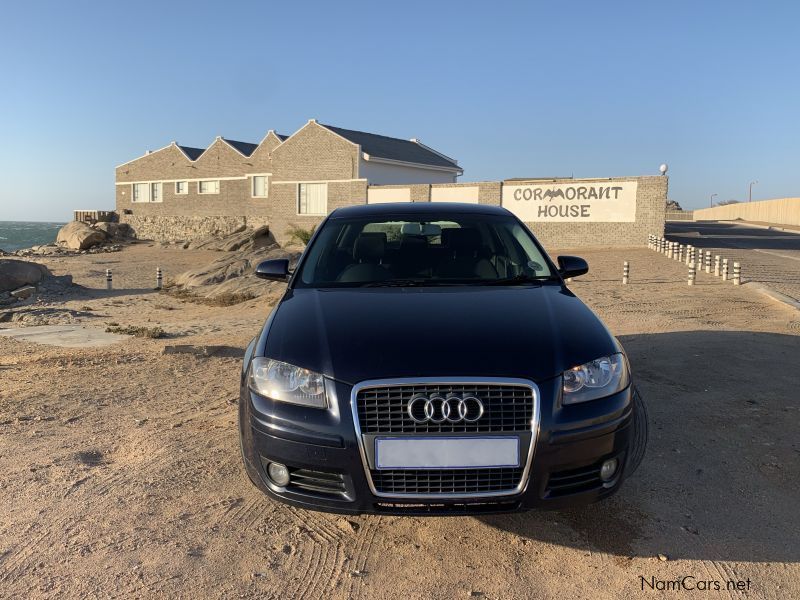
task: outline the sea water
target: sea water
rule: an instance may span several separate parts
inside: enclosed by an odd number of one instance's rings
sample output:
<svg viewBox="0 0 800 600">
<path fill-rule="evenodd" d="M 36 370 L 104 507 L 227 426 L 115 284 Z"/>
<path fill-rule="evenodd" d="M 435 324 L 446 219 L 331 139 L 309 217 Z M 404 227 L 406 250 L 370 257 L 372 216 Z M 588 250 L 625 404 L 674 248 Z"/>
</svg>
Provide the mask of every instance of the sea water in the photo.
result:
<svg viewBox="0 0 800 600">
<path fill-rule="evenodd" d="M 65 223 L 47 222 L 32 222 L 0 221 L 0 249 L 7 251 L 7 252 L 55 242 L 56 237 L 59 230 Z"/>
</svg>

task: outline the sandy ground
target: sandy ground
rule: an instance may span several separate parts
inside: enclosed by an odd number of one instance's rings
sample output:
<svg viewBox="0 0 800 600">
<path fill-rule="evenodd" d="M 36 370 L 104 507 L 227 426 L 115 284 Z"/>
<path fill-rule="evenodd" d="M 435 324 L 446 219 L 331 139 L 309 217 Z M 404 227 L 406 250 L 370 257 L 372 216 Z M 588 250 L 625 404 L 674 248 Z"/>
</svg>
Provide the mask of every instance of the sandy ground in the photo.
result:
<svg viewBox="0 0 800 600">
<path fill-rule="evenodd" d="M 199 598 L 528 598 L 713 597 L 800 598 L 800 490 L 800 395 L 797 390 L 800 361 L 800 313 L 755 292 L 699 275 L 698 285 L 688 288 L 683 266 L 647 250 L 582 252 L 592 269 L 571 288 L 597 311 L 626 347 L 651 414 L 651 441 L 644 464 L 618 495 L 602 503 L 568 511 L 480 517 L 417 518 L 377 516 L 345 517 L 303 511 L 269 501 L 250 485 L 241 469 L 235 420 L 240 360 L 235 355 L 255 333 L 272 307 L 263 299 L 223 308 L 191 304 L 152 291 L 156 264 L 170 276 L 219 254 L 139 244 L 116 254 L 43 260 L 58 274 L 71 273 L 83 288 L 64 301 L 38 308 L 41 322 L 162 326 L 172 337 L 161 340 L 133 338 L 107 348 L 65 349 L 0 337 L 0 597 Z M 227 345 L 235 356 L 210 358 L 162 353 L 165 344 Z M 718 581 L 721 592 L 664 592 L 650 589 L 687 575 L 689 586 Z M 104 269 L 114 268 L 116 291 L 104 291 Z M 631 285 L 620 285 L 622 260 L 631 261 Z M 742 589 L 726 589 L 728 580 L 741 581 Z"/>
</svg>

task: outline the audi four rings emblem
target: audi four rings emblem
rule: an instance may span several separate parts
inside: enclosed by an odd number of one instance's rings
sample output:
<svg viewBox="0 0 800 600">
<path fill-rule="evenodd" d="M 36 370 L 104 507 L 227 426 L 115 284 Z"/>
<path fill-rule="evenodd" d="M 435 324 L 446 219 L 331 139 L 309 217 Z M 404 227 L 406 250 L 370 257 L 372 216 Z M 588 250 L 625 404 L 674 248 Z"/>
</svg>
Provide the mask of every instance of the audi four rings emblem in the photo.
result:
<svg viewBox="0 0 800 600">
<path fill-rule="evenodd" d="M 413 421 L 419 424 L 428 423 L 440 424 L 446 422 L 452 423 L 467 422 L 472 423 L 480 419 L 484 413 L 484 405 L 480 399 L 471 395 L 462 397 L 452 394 L 445 397 L 439 394 L 433 394 L 429 396 L 422 394 L 417 394 L 410 399 L 407 406 L 408 415 Z"/>
</svg>

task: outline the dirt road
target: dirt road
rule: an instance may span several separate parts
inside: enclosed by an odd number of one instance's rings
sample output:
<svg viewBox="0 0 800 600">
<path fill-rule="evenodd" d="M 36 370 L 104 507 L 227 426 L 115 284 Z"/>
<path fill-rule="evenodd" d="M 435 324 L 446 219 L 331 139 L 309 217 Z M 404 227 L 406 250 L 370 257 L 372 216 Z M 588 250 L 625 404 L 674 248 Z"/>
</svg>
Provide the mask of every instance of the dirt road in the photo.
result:
<svg viewBox="0 0 800 600">
<path fill-rule="evenodd" d="M 673 579 L 688 576 L 687 585 L 721 584 L 707 597 L 800 598 L 800 490 L 800 395 L 797 391 L 800 350 L 800 313 L 747 289 L 725 285 L 702 273 L 693 289 L 686 286 L 683 266 L 647 250 L 583 252 L 592 269 L 571 288 L 599 313 L 626 348 L 651 414 L 651 442 L 643 466 L 615 497 L 603 503 L 569 511 L 476 517 L 420 518 L 374 516 L 342 517 L 293 509 L 267 500 L 248 483 L 241 469 L 235 421 L 240 362 L 236 355 L 258 328 L 271 307 L 261 299 L 226 308 L 190 304 L 149 291 L 157 262 L 170 273 L 209 258 L 203 254 L 141 245 L 118 254 L 57 259 L 49 263 L 58 273 L 71 272 L 86 289 L 52 306 L 41 307 L 42 321 L 161 326 L 173 337 L 163 340 L 130 339 L 109 348 L 75 350 L 0 339 L 0 597 L 15 598 L 470 598 L 580 598 L 660 597 Z M 222 357 L 162 354 L 165 344 L 217 344 L 231 349 Z M 118 260 L 119 282 L 133 291 L 104 292 L 102 274 L 107 260 Z M 631 285 L 620 286 L 622 259 L 631 261 Z"/>
</svg>

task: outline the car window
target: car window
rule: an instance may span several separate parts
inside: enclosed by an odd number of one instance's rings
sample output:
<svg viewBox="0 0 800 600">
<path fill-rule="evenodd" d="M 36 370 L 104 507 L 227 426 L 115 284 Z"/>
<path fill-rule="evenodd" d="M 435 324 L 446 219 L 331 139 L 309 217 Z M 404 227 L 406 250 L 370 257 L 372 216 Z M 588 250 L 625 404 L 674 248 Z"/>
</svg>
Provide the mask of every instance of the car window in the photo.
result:
<svg viewBox="0 0 800 600">
<path fill-rule="evenodd" d="M 430 285 L 482 284 L 526 277 L 547 278 L 552 276 L 548 261 L 532 236 L 513 216 L 466 214 L 419 220 L 412 218 L 333 218 L 326 221 L 309 249 L 295 280 L 298 287 L 342 287 L 386 283 Z"/>
</svg>

